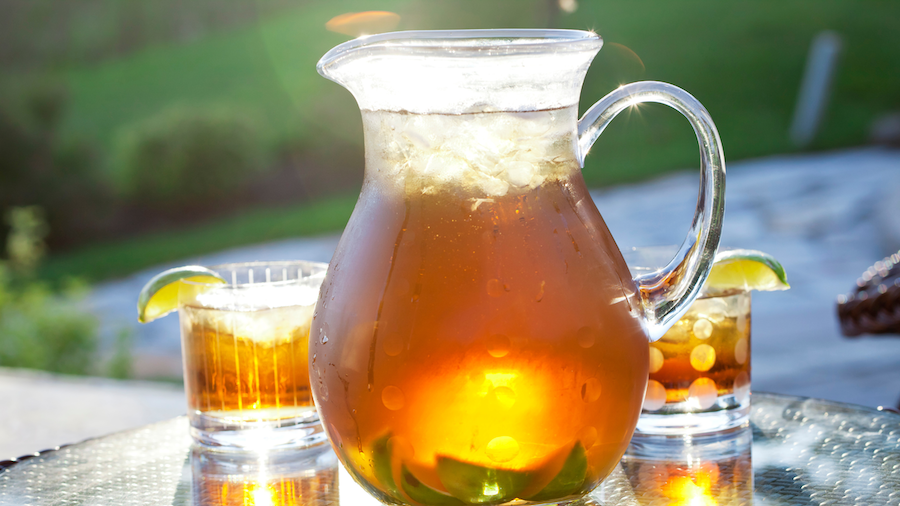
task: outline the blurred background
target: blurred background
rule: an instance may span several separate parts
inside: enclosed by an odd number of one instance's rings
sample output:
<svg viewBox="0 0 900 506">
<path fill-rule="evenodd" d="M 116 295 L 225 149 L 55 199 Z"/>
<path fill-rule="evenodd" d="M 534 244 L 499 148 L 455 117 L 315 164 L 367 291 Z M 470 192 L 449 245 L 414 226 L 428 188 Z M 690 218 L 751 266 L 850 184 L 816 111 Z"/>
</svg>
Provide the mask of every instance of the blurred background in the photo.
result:
<svg viewBox="0 0 900 506">
<path fill-rule="evenodd" d="M 91 287 L 152 267 L 229 248 L 340 231 L 351 213 L 363 176 L 362 131 L 358 110 L 349 92 L 317 75 L 314 64 L 328 49 L 350 38 L 351 28 L 325 24 L 341 14 L 376 10 L 397 13 L 394 29 L 554 27 L 595 30 L 607 42 L 590 69 L 583 91 L 582 110 L 621 84 L 637 80 L 662 80 L 688 89 L 715 117 L 729 162 L 772 155 L 837 150 L 892 139 L 900 109 L 900 2 L 889 0 L 707 0 L 614 2 L 601 0 L 0 0 L 0 237 L 6 237 L 0 281 L 0 366 L 127 378 L 134 375 L 131 347 L 134 332 L 125 326 L 103 341 L 98 318 L 83 307 Z M 583 172 L 592 189 L 640 182 L 698 164 L 694 133 L 677 113 L 664 107 L 646 107 L 623 114 L 596 144 Z M 790 131 L 813 39 L 824 31 L 839 36 L 840 58 L 831 75 L 826 111 L 809 141 L 792 143 Z"/>
</svg>

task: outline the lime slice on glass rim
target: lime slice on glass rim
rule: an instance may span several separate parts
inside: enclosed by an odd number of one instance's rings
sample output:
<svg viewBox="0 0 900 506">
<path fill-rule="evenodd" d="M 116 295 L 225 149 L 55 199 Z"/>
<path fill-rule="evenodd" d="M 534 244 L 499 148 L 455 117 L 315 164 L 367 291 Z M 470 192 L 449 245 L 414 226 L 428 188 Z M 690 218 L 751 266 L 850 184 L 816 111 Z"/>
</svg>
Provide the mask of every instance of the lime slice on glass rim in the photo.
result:
<svg viewBox="0 0 900 506">
<path fill-rule="evenodd" d="M 790 289 L 783 266 L 774 257 L 761 251 L 742 249 L 720 250 L 716 256 L 715 262 L 705 284 L 705 288 L 716 291 L 739 290 L 776 291 Z"/>
<path fill-rule="evenodd" d="M 227 282 L 215 272 L 202 266 L 184 266 L 167 270 L 153 277 L 142 289 L 139 295 L 137 304 L 138 314 L 138 322 L 147 323 L 157 319 L 177 309 L 178 303 L 178 284 L 184 280 L 198 283 L 223 284 Z"/>
</svg>

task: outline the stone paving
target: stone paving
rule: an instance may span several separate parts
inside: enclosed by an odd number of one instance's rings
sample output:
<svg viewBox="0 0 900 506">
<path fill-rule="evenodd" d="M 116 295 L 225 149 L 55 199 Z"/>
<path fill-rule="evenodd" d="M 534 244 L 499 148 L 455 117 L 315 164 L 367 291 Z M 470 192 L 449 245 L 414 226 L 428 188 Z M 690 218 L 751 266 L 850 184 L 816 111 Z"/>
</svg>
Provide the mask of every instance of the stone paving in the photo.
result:
<svg viewBox="0 0 900 506">
<path fill-rule="evenodd" d="M 816 397 L 870 406 L 895 405 L 900 397 L 900 338 L 867 338 L 851 341 L 840 335 L 834 310 L 836 295 L 850 291 L 859 275 L 873 263 L 900 248 L 900 150 L 866 148 L 820 154 L 772 157 L 729 164 L 722 246 L 758 249 L 772 254 L 784 264 L 793 289 L 753 295 L 753 389 Z M 0 460 L 10 453 L 10 440 L 20 449 L 35 450 L 162 419 L 184 411 L 183 393 L 166 386 L 124 383 L 119 387 L 62 380 L 21 378 L 14 374 L 0 374 L 0 397 L 9 416 L 0 417 L 0 435 L 16 434 L 0 441 Z M 135 297 L 147 279 L 168 267 L 193 263 L 209 265 L 233 261 L 297 259 L 328 261 L 340 236 L 329 235 L 240 248 L 151 268 L 124 279 L 99 284 L 90 295 L 89 304 L 102 320 L 102 331 L 108 343 L 122 326 L 135 331 L 136 372 L 143 378 L 180 376 L 180 346 L 177 319 L 174 315 L 140 327 L 136 322 Z M 683 240 L 695 207 L 698 175 L 690 170 L 652 181 L 593 192 L 595 200 L 621 248 L 676 244 Z M 61 397 L 69 401 L 53 413 L 36 410 Z M 99 417 L 79 407 L 89 404 L 103 410 L 103 423 L 91 424 Z M 100 393 L 112 390 L 133 393 L 104 397 Z M 57 420 L 65 420 L 74 430 L 62 431 Z"/>
</svg>

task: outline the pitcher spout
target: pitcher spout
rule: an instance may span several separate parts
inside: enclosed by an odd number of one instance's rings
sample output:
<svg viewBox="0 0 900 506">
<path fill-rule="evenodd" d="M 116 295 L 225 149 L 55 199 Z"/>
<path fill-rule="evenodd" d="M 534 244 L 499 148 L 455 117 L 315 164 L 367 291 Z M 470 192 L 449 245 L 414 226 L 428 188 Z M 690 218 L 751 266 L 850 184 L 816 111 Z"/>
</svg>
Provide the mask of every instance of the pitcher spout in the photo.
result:
<svg viewBox="0 0 900 506">
<path fill-rule="evenodd" d="M 585 75 L 592 60 L 602 46 L 602 40 L 596 33 L 573 30 L 461 30 L 457 31 L 417 31 L 389 33 L 359 38 L 337 46 L 322 57 L 316 67 L 321 75 L 342 85 L 352 93 L 361 109 L 400 112 L 453 114 L 502 111 L 532 111 L 564 108 L 577 104 Z"/>
</svg>

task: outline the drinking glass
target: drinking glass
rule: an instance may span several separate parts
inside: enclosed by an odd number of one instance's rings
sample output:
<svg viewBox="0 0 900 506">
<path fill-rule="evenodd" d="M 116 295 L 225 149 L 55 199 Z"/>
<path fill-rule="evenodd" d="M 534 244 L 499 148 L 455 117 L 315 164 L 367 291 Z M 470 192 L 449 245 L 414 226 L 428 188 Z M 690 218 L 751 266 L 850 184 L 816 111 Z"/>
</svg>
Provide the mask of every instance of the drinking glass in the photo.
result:
<svg viewBox="0 0 900 506">
<path fill-rule="evenodd" d="M 308 337 L 318 294 L 328 266 L 323 263 L 295 261 L 226 264 L 210 268 L 227 281 L 224 285 L 183 281 L 179 284 L 179 305 L 185 382 L 192 436 L 201 444 L 218 447 L 263 449 L 310 446 L 325 440 L 310 393 L 308 366 Z"/>
<path fill-rule="evenodd" d="M 635 434 L 669 434 L 676 435 L 708 433 L 736 428 L 748 423 L 750 404 L 750 381 L 751 291 L 736 289 L 724 291 L 705 285 L 686 313 L 659 340 L 650 343 L 648 386 Z M 635 271 L 650 270 L 660 259 L 664 259 L 668 248 L 639 248 L 628 255 Z"/>
</svg>

